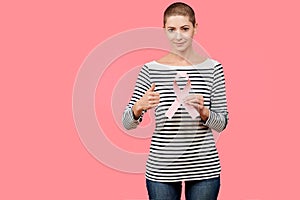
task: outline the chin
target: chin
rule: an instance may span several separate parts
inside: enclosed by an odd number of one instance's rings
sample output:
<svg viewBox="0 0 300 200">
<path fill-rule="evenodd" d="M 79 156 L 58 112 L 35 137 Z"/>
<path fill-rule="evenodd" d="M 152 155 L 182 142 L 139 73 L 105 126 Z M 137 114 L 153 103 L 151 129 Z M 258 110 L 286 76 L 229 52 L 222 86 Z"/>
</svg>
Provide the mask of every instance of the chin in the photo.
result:
<svg viewBox="0 0 300 200">
<path fill-rule="evenodd" d="M 176 44 L 173 45 L 173 49 L 176 51 L 181 52 L 183 52 L 191 48 L 191 44 L 187 43 L 185 43 L 185 44 L 181 46 L 177 46 Z"/>
<path fill-rule="evenodd" d="M 174 50 L 179 52 L 183 52 L 187 50 L 189 48 L 187 47 L 173 47 Z"/>
</svg>

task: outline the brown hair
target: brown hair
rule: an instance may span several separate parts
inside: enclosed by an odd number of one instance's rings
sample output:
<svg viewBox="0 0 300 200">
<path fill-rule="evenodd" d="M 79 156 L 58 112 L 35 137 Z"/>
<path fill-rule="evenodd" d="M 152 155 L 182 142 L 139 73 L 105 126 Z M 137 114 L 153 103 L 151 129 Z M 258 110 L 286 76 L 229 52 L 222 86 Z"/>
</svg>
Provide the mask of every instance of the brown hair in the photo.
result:
<svg viewBox="0 0 300 200">
<path fill-rule="evenodd" d="M 194 28 L 196 23 L 195 16 L 195 14 L 193 9 L 188 5 L 182 2 L 177 2 L 172 4 L 165 10 L 164 15 L 163 26 L 164 28 L 168 17 L 173 16 L 179 15 L 182 16 L 187 16 L 189 17 L 189 21 L 193 24 Z"/>
</svg>

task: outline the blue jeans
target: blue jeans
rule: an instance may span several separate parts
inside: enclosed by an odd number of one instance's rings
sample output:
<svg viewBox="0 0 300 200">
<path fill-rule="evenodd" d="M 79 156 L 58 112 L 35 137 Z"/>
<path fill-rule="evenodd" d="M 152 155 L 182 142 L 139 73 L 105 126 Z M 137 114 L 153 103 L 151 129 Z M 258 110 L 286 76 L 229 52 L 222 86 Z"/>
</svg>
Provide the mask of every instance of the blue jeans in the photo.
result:
<svg viewBox="0 0 300 200">
<path fill-rule="evenodd" d="M 218 195 L 220 187 L 220 177 L 216 178 L 214 178 L 205 180 L 197 181 L 185 181 L 185 194 L 186 200 L 217 200 Z M 148 192 L 149 198 L 151 200 L 180 200 L 181 193 L 182 189 L 182 183 L 180 182 L 167 182 L 169 183 L 161 182 L 157 182 L 146 179 L 146 184 Z"/>
</svg>

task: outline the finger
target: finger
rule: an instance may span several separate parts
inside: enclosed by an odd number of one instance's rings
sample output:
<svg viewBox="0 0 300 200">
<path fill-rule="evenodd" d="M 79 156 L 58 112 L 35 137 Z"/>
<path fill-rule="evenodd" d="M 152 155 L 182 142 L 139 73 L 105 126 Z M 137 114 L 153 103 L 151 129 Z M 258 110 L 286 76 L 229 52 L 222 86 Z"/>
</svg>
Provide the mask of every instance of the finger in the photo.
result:
<svg viewBox="0 0 300 200">
<path fill-rule="evenodd" d="M 201 104 L 199 105 L 198 106 L 198 111 L 202 110 L 204 107 L 205 106 Z"/>
<path fill-rule="evenodd" d="M 189 95 L 184 98 L 184 100 L 198 99 L 203 99 L 203 96 L 198 94 L 191 94 L 193 95 Z"/>
<path fill-rule="evenodd" d="M 196 103 L 188 101 L 189 102 L 184 102 L 188 105 L 192 105 L 190 106 L 196 107 L 200 104 Z"/>
<path fill-rule="evenodd" d="M 149 91 L 148 94 L 150 96 L 158 96 L 161 95 L 157 92 L 153 92 Z"/>
<path fill-rule="evenodd" d="M 197 109 L 204 107 L 204 104 L 202 103 L 189 102 L 191 101 L 187 102 L 186 103 L 186 104 L 194 107 Z"/>
<path fill-rule="evenodd" d="M 158 104 L 159 103 L 154 103 L 148 106 L 151 108 L 156 107 Z"/>
<path fill-rule="evenodd" d="M 151 93 L 149 94 L 148 95 L 148 96 L 153 97 L 159 97 L 161 95 L 158 93 Z"/>
<path fill-rule="evenodd" d="M 148 101 L 159 101 L 160 99 L 160 97 L 158 96 L 149 96 L 148 99 Z"/>
<path fill-rule="evenodd" d="M 195 94 L 194 96 L 199 99 L 203 99 L 203 96 L 199 94 Z"/>
<path fill-rule="evenodd" d="M 200 100 L 195 98 L 196 99 L 191 99 L 187 100 L 188 102 L 197 103 L 198 102 L 199 104 Z"/>
<path fill-rule="evenodd" d="M 149 99 L 149 104 L 158 104 L 160 101 L 160 99 L 151 99 L 150 101 Z"/>
<path fill-rule="evenodd" d="M 148 91 L 153 92 L 155 88 L 155 83 L 152 83 L 151 87 L 148 89 Z"/>
<path fill-rule="evenodd" d="M 192 95 L 194 96 L 190 95 L 186 97 L 185 96 L 184 101 L 204 101 L 204 100 L 203 96 L 199 95 L 200 96 L 196 95 Z"/>
<path fill-rule="evenodd" d="M 189 104 L 199 104 L 200 102 L 196 99 L 191 99 L 193 100 L 188 100 L 184 101 L 184 103 Z"/>
<path fill-rule="evenodd" d="M 155 100 L 159 100 L 161 98 L 158 96 L 148 96 L 148 101 Z"/>
<path fill-rule="evenodd" d="M 160 100 L 160 98 L 158 97 L 151 97 L 147 100 L 150 102 L 159 102 Z"/>
<path fill-rule="evenodd" d="M 153 100 L 149 100 L 148 103 L 150 104 L 153 103 L 151 104 L 155 103 L 159 103 L 161 101 L 158 99 L 151 99 Z"/>
<path fill-rule="evenodd" d="M 189 95 L 183 99 L 185 100 L 183 101 L 189 101 L 196 98 L 195 97 L 194 95 Z"/>
</svg>

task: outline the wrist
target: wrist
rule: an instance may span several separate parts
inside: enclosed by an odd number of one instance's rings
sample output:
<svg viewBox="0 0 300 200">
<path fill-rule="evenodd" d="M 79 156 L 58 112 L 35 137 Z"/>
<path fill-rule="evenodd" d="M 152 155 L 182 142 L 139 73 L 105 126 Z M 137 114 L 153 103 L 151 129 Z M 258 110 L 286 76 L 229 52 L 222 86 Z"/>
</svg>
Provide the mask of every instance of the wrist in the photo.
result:
<svg viewBox="0 0 300 200">
<path fill-rule="evenodd" d="M 143 107 L 140 105 L 140 101 L 138 101 L 134 104 L 133 108 L 134 106 L 135 112 L 139 113 L 143 111 Z"/>
<path fill-rule="evenodd" d="M 201 118 L 205 123 L 209 117 L 209 109 L 205 107 L 201 110 L 200 115 Z"/>
<path fill-rule="evenodd" d="M 138 101 L 133 105 L 132 110 L 134 117 L 136 120 L 141 116 L 143 110 L 141 105 L 140 107 L 139 101 Z"/>
</svg>

